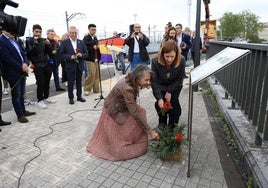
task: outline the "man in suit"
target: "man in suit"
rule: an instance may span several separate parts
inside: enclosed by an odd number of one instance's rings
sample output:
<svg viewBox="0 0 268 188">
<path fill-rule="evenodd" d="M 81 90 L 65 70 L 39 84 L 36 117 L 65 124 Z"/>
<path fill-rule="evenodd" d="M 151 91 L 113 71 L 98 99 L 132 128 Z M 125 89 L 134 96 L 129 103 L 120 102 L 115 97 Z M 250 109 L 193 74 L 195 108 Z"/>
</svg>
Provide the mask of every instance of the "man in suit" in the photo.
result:
<svg viewBox="0 0 268 188">
<path fill-rule="evenodd" d="M 200 51 L 198 52 L 195 51 L 195 45 L 199 45 L 199 48 L 201 51 L 202 47 L 202 41 L 200 37 L 199 39 L 199 43 L 197 43 L 196 38 L 196 33 L 195 29 L 192 33 L 191 42 L 192 45 L 191 50 L 191 57 L 193 61 L 194 65 L 194 68 L 200 65 L 200 62 L 195 62 L 195 55 L 196 53 L 200 53 Z"/>
<path fill-rule="evenodd" d="M 73 95 L 74 80 L 76 83 L 76 87 L 77 91 L 76 93 L 77 97 L 77 101 L 83 102 L 87 102 L 86 101 L 82 96 L 82 74 L 84 69 L 83 64 L 83 59 L 87 58 L 88 56 L 88 52 L 85 44 L 83 40 L 77 39 L 77 30 L 75 26 L 71 26 L 69 30 L 69 38 L 63 41 L 62 42 L 60 46 L 59 52 L 62 58 L 66 60 L 65 69 L 67 76 L 68 86 L 68 90 L 69 104 L 74 104 L 74 93 Z"/>
<path fill-rule="evenodd" d="M 27 62 L 28 62 L 27 58 L 23 50 L 21 45 L 15 39 L 13 35 L 8 32 L 3 27 L 2 34 L 0 37 L 0 58 L 2 61 L 2 73 L 3 78 L 7 80 L 11 88 L 12 103 L 19 122 L 24 123 L 28 122 L 27 116 L 35 115 L 35 112 L 30 112 L 25 110 L 24 100 L 25 82 L 25 77 L 28 73 L 28 66 Z"/>
<path fill-rule="evenodd" d="M 177 38 L 179 49 L 181 50 L 181 54 L 184 56 L 185 62 L 185 64 L 188 58 L 188 53 L 190 48 L 191 50 L 191 43 L 190 36 L 186 34 L 185 35 L 182 31 L 183 27 L 182 29 L 182 24 L 178 23 L 180 24 L 176 24 L 175 26 L 177 34 Z M 183 77 L 188 78 L 186 75 Z"/>
</svg>

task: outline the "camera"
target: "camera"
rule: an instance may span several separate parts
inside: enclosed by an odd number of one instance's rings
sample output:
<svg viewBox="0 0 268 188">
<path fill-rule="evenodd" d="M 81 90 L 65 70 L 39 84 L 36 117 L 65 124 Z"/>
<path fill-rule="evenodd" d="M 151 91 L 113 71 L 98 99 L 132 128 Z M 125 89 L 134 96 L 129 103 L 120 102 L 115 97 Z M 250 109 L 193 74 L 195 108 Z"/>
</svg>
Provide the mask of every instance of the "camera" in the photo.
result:
<svg viewBox="0 0 268 188">
<path fill-rule="evenodd" d="M 4 8 L 5 10 L 6 5 L 16 8 L 18 7 L 18 5 L 17 3 L 10 0 L 0 0 L 0 31 L 4 29 L 5 30 L 11 34 L 15 36 L 20 37 L 24 35 L 27 22 L 27 18 L 25 18 L 21 16 L 15 16 L 4 13 Z"/>
<path fill-rule="evenodd" d="M 135 35 L 138 35 L 139 33 L 140 32 L 135 32 Z"/>
</svg>

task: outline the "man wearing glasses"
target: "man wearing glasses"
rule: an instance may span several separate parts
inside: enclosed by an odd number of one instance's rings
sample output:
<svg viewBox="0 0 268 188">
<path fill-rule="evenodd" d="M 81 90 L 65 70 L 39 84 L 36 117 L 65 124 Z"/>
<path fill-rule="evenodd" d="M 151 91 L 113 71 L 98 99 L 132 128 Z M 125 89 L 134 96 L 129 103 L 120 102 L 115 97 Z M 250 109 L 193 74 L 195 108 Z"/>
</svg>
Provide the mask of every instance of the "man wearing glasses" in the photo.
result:
<svg viewBox="0 0 268 188">
<path fill-rule="evenodd" d="M 74 25 L 69 28 L 69 38 L 63 41 L 62 42 L 60 46 L 59 53 L 63 59 L 65 59 L 66 63 L 65 66 L 65 70 L 67 75 L 68 85 L 68 92 L 69 104 L 73 105 L 74 103 L 74 93 L 73 95 L 74 84 L 76 84 L 76 89 L 77 101 L 83 102 L 87 102 L 86 101 L 82 96 L 82 75 L 84 68 L 83 63 L 83 59 L 87 58 L 88 54 L 85 43 L 81 40 L 77 38 L 77 29 Z"/>
<path fill-rule="evenodd" d="M 88 71 L 88 75 L 85 80 L 84 83 L 84 93 L 86 96 L 90 94 L 93 89 L 93 93 L 99 93 L 99 85 L 100 81 L 99 74 L 99 67 L 98 63 L 99 63 L 101 57 L 100 50 L 98 44 L 98 40 L 96 36 L 96 25 L 94 24 L 90 24 L 88 25 L 88 29 L 89 33 L 83 38 L 83 40 L 86 45 L 88 53 L 88 57 L 86 59 L 86 66 Z"/>
<path fill-rule="evenodd" d="M 145 37 L 147 36 L 141 32 L 141 27 L 140 25 L 136 23 L 133 27 L 133 32 L 131 33 L 130 34 L 125 41 L 125 44 L 129 46 L 129 50 L 128 53 L 129 57 L 128 60 L 130 63 L 130 71 L 133 71 L 137 65 L 141 64 L 142 65 L 147 65 L 149 62 L 149 55 L 147 51 L 146 46 L 148 46 L 150 42 L 149 38 Z"/>
</svg>

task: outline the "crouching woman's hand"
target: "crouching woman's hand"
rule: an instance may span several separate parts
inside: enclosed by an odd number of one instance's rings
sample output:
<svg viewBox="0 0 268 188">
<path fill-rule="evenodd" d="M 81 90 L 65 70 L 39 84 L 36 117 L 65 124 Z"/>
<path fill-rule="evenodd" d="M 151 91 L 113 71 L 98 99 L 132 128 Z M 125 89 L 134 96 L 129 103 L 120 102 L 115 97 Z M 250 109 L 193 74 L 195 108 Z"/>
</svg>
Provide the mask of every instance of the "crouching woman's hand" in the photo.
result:
<svg viewBox="0 0 268 188">
<path fill-rule="evenodd" d="M 151 139 L 157 140 L 161 137 L 160 136 L 156 131 L 152 130 L 151 130 L 147 133 L 153 138 Z"/>
</svg>

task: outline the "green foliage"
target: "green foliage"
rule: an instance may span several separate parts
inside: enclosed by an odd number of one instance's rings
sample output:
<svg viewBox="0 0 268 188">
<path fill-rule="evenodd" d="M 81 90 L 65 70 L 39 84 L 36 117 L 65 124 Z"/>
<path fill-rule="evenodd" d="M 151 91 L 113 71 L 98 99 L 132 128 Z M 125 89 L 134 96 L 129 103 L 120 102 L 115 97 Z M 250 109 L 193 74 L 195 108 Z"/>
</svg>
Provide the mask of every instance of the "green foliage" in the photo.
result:
<svg viewBox="0 0 268 188">
<path fill-rule="evenodd" d="M 260 40 L 258 36 L 258 31 L 262 31 L 262 24 L 258 21 L 259 17 L 252 13 L 248 10 L 245 10 L 240 13 L 236 14 L 230 13 L 232 12 L 227 12 L 219 19 L 220 23 L 220 29 L 222 33 L 223 38 L 232 40 L 236 38 L 243 38 L 250 41 L 251 42 L 256 42 L 254 43 L 260 42 Z"/>
<path fill-rule="evenodd" d="M 185 140 L 183 138 L 183 141 L 181 143 L 177 141 L 175 136 L 177 133 L 181 133 L 183 135 L 185 134 L 185 130 L 186 124 L 182 124 L 180 125 L 175 125 L 175 127 L 172 131 L 168 126 L 164 126 L 162 129 L 158 129 L 156 130 L 160 136 L 160 139 L 158 140 L 152 140 L 150 144 L 150 148 L 153 153 L 158 157 L 162 159 L 175 153 L 177 152 L 175 151 L 181 150 L 182 143 L 183 144 L 185 144 Z"/>
<path fill-rule="evenodd" d="M 247 184 L 247 188 L 253 188 L 254 186 L 254 179 L 252 177 L 248 179 Z"/>
</svg>

